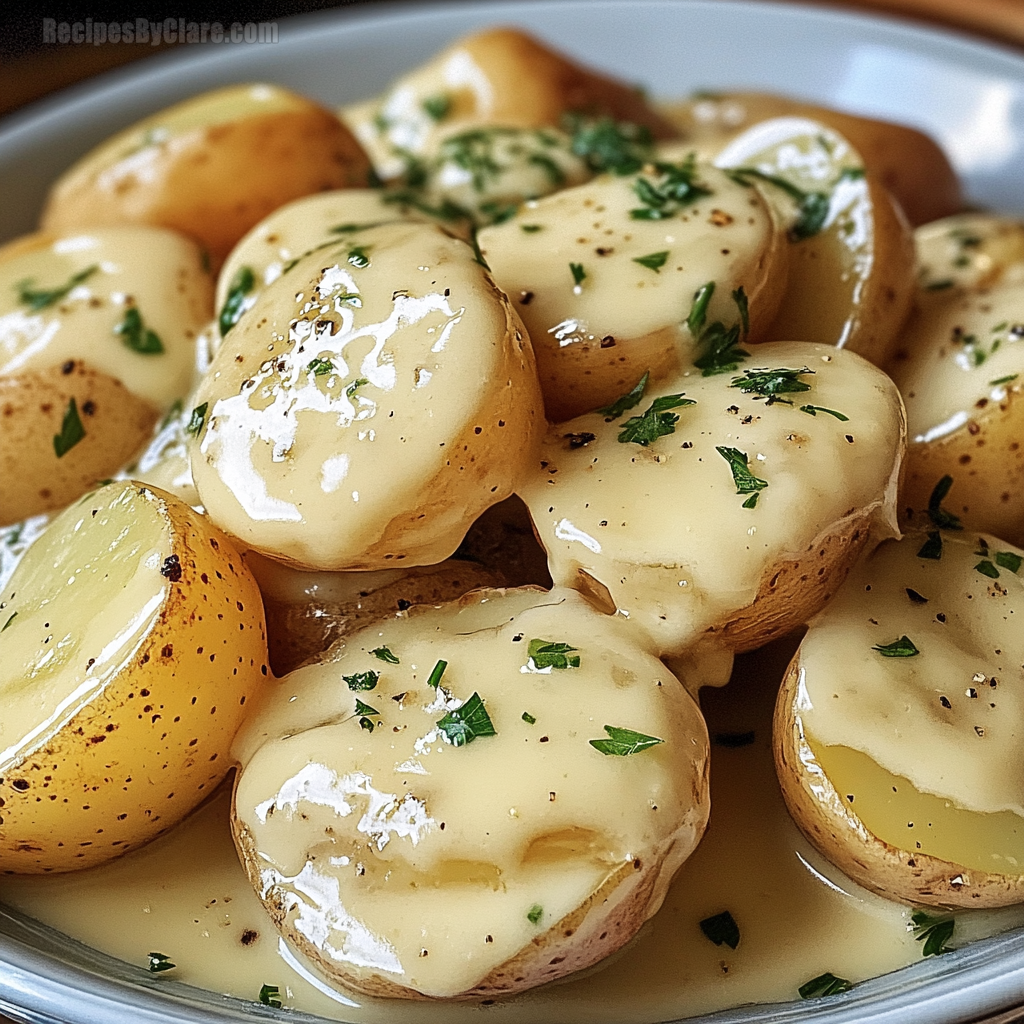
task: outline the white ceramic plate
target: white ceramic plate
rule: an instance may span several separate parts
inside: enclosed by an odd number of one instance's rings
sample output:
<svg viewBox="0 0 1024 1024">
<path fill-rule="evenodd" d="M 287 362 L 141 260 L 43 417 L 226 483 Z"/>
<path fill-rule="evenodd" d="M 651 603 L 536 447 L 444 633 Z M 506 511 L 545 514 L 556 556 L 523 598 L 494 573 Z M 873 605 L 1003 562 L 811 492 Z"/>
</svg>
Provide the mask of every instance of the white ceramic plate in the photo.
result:
<svg viewBox="0 0 1024 1024">
<path fill-rule="evenodd" d="M 46 100 L 0 125 L 0 241 L 33 229 L 48 184 L 75 159 L 117 129 L 182 98 L 219 85 L 259 78 L 279 83 L 333 105 L 372 96 L 393 78 L 468 30 L 496 23 L 516 23 L 585 60 L 645 85 L 655 96 L 679 97 L 697 89 L 768 89 L 920 127 L 944 144 L 974 203 L 1024 214 L 1024 58 L 1007 49 L 887 19 L 789 5 L 707 0 L 525 0 L 521 2 L 389 6 L 343 10 L 281 22 L 278 44 L 184 47 Z M 304 1013 L 278 1011 L 178 985 L 171 989 L 141 972 L 0 909 L 0 1011 L 32 1024 L 190 1024 L 262 1020 L 321 1021 Z M 723 1024 L 782 1022 L 851 1024 L 955 1024 L 1024 1002 L 1024 934 L 1009 933 L 863 984 L 828 1003 L 749 1007 L 700 1019 Z"/>
</svg>

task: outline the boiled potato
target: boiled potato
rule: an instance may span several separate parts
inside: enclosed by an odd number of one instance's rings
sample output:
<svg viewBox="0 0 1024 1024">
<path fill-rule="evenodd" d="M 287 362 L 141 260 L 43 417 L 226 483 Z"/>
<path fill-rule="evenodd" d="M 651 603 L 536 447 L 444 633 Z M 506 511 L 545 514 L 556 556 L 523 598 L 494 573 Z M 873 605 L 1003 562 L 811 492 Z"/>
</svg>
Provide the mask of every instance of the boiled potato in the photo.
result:
<svg viewBox="0 0 1024 1024">
<path fill-rule="evenodd" d="M 676 163 L 659 163 L 629 175 L 608 175 L 526 205 L 510 220 L 479 232 L 479 244 L 499 286 L 511 297 L 533 340 L 548 419 L 562 421 L 612 402 L 648 370 L 656 381 L 678 372 L 683 365 L 712 358 L 712 353 L 764 338 L 786 286 L 787 243 L 760 192 L 743 186 L 719 170 L 681 155 Z M 731 343 L 722 344 L 731 330 Z"/>
<path fill-rule="evenodd" d="M 398 79 L 382 97 L 341 109 L 340 114 L 372 159 L 377 174 L 385 181 L 406 174 L 412 159 L 434 152 L 442 132 L 454 125 L 495 125 L 524 128 L 560 127 L 566 115 L 575 112 L 610 117 L 648 128 L 657 138 L 675 135 L 671 124 L 647 103 L 638 89 L 585 68 L 518 29 L 497 27 L 466 36 L 419 68 Z"/>
<path fill-rule="evenodd" d="M 1024 749 L 1024 651 L 1024 552 L 990 535 L 935 531 L 886 542 L 850 575 L 833 603 L 812 621 L 779 693 L 774 733 L 776 762 L 783 793 L 794 820 L 821 853 L 861 885 L 893 900 L 947 907 L 993 907 L 1024 901 L 1024 788 L 1017 767 Z"/>
<path fill-rule="evenodd" d="M 0 250 L 0 406 L 5 424 L 0 436 L 0 524 L 65 506 L 101 479 L 109 477 L 141 447 L 162 411 L 191 389 L 194 375 L 196 338 L 212 310 L 212 283 L 194 243 L 170 231 L 147 227 L 118 227 L 58 236 L 43 233 L 22 238 Z"/>
<path fill-rule="evenodd" d="M 403 614 L 339 641 L 325 663 L 301 669 L 275 684 L 241 733 L 235 749 L 241 764 L 232 805 L 235 839 L 251 881 L 282 934 L 334 981 L 367 994 L 433 999 L 478 998 L 513 993 L 590 966 L 626 943 L 661 904 L 673 874 L 694 849 L 708 820 L 708 735 L 696 703 L 623 621 L 599 615 L 574 592 L 481 591 L 454 605 Z"/>
<path fill-rule="evenodd" d="M 169 495 L 132 482 L 116 482 L 86 496 L 57 517 L 27 551 L 0 595 L 0 873 L 40 873 L 89 867 L 135 849 L 174 826 L 215 789 L 230 768 L 229 747 L 251 697 L 256 694 L 268 670 L 262 606 L 258 588 L 229 541 L 205 519 Z"/>
<path fill-rule="evenodd" d="M 849 349 L 883 366 L 912 304 L 915 284 L 913 236 L 903 213 L 860 155 L 843 136 L 817 121 L 791 117 L 762 122 L 737 137 L 714 159 L 717 166 L 731 170 L 735 177 L 764 189 L 789 219 L 789 279 L 775 322 L 768 329 L 767 340 L 798 340 L 828 343 Z"/>
<path fill-rule="evenodd" d="M 318 660 L 336 640 L 379 619 L 391 617 L 413 605 L 443 603 L 460 597 L 472 590 L 504 584 L 501 574 L 472 562 L 453 559 L 431 566 L 361 572 L 333 573 L 298 570 L 250 551 L 242 557 L 260 586 L 266 614 L 271 668 L 276 676 L 283 676 L 304 664 Z"/>
<path fill-rule="evenodd" d="M 662 111 L 676 126 L 686 139 L 706 150 L 721 149 L 734 137 L 759 122 L 785 116 L 804 118 L 823 123 L 847 139 L 860 154 L 869 172 L 894 195 L 912 225 L 920 225 L 958 212 L 964 205 L 959 181 L 945 153 L 928 135 L 908 126 L 854 115 L 776 95 L 761 93 L 727 92 L 711 94 L 699 94 L 686 101 L 662 105 Z"/>
<path fill-rule="evenodd" d="M 882 536 L 896 533 L 896 488 L 904 446 L 904 414 L 897 390 L 883 373 L 855 354 L 821 345 L 793 342 L 759 344 L 737 372 L 703 377 L 694 369 L 645 390 L 642 382 L 615 407 L 550 427 L 531 479 L 519 493 L 528 505 L 555 584 L 581 590 L 605 612 L 627 618 L 661 654 L 681 654 L 699 642 L 738 651 L 754 649 L 800 625 L 828 601 L 874 532 Z"/>
<path fill-rule="evenodd" d="M 344 234 L 335 245 L 312 253 L 267 288 L 225 339 L 197 393 L 191 467 L 201 501 L 214 521 L 248 547 L 299 567 L 314 569 L 378 569 L 438 562 L 454 552 L 472 522 L 484 509 L 510 495 L 533 460 L 544 421 L 529 340 L 507 298 L 498 291 L 468 246 L 428 224 L 394 223 Z"/>
<path fill-rule="evenodd" d="M 919 511 L 927 508 L 932 490 L 945 475 L 956 481 L 947 501 L 950 509 L 972 528 L 994 533 L 1018 545 L 1024 545 L 1024 283 L 1003 284 L 990 289 L 951 293 L 922 307 L 901 337 L 899 349 L 888 370 L 906 402 L 909 438 L 906 477 L 901 499 L 902 507 Z"/>
<path fill-rule="evenodd" d="M 151 116 L 106 141 L 70 168 L 53 186 L 41 221 L 45 230 L 62 231 L 97 225 L 144 224 L 172 228 L 200 242 L 217 268 L 235 243 L 262 218 L 288 201 L 317 191 L 366 185 L 370 164 L 357 142 L 333 114 L 307 99 L 273 84 L 234 85 L 200 95 Z"/>
<path fill-rule="evenodd" d="M 1019 280 L 1024 271 L 1024 221 L 982 213 L 965 213 L 924 224 L 915 231 L 918 271 L 918 304 L 926 302 L 933 296 L 940 301 L 945 299 L 950 289 L 985 289 L 1010 279 Z"/>
</svg>

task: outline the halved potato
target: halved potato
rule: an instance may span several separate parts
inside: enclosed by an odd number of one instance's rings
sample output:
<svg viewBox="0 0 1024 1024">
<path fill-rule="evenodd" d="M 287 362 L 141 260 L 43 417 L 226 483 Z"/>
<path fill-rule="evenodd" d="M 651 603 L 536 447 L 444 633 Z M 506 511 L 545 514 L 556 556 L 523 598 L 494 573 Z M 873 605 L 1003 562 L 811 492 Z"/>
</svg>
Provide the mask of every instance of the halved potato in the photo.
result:
<svg viewBox="0 0 1024 1024">
<path fill-rule="evenodd" d="M 343 234 L 335 245 L 306 256 L 286 275 L 269 285 L 226 338 L 196 395 L 192 472 L 203 504 L 215 522 L 249 547 L 302 568 L 334 570 L 387 568 L 439 562 L 454 552 L 476 516 L 514 491 L 533 458 L 544 421 L 529 339 L 506 297 L 498 290 L 469 247 L 429 224 L 394 223 Z"/>
<path fill-rule="evenodd" d="M 724 147 L 732 138 L 761 121 L 786 116 L 805 118 L 825 124 L 850 141 L 874 177 L 894 195 L 912 225 L 920 225 L 958 212 L 964 206 L 960 183 L 946 155 L 933 139 L 921 131 L 901 124 L 864 117 L 772 94 L 743 92 L 698 94 L 687 101 L 663 104 L 661 110 L 686 138 L 705 150 Z"/>
<path fill-rule="evenodd" d="M 616 407 L 550 427 L 532 477 L 520 493 L 529 508 L 555 584 L 579 589 L 604 611 L 628 618 L 662 654 L 680 654 L 699 641 L 737 651 L 754 649 L 798 626 L 827 602 L 874 532 L 887 537 L 896 533 L 896 493 L 905 437 L 904 415 L 897 389 L 881 371 L 853 353 L 821 345 L 794 342 L 759 344 L 735 372 L 704 377 L 695 370 L 663 381 L 645 393 L 640 385 Z"/>
<path fill-rule="evenodd" d="M 888 370 L 906 402 L 909 438 L 906 475 L 900 503 L 903 509 L 926 509 L 934 485 L 947 474 L 956 481 L 947 506 L 972 528 L 990 532 L 1024 546 L 1024 283 L 1001 283 L 989 289 L 954 291 L 919 308 L 900 340 L 900 346 Z"/>
<path fill-rule="evenodd" d="M 144 224 L 172 228 L 196 240 L 206 249 L 215 268 L 219 266 L 238 239 L 270 212 L 288 201 L 317 191 L 366 185 L 370 162 L 348 130 L 333 114 L 306 98 L 271 84 L 235 85 L 198 96 L 154 114 L 103 143 L 67 171 L 53 186 L 42 219 L 43 229 L 58 231 L 97 225 Z"/>
<path fill-rule="evenodd" d="M 760 192 L 733 181 L 724 172 L 681 155 L 678 161 L 650 165 L 634 175 L 606 175 L 523 206 L 513 218 L 479 232 L 479 244 L 499 286 L 509 295 L 532 337 L 548 419 L 562 421 L 611 403 L 647 371 L 656 382 L 703 358 L 731 330 L 733 346 L 764 338 L 786 288 L 787 247 L 781 227 Z"/>
<path fill-rule="evenodd" d="M 914 235 L 918 266 L 918 303 L 927 302 L 933 297 L 941 302 L 952 289 L 986 289 L 1010 279 L 1019 280 L 1024 273 L 1024 224 L 1021 220 L 984 213 L 971 212 L 948 217 L 924 224 L 916 230 Z"/>
<path fill-rule="evenodd" d="M 336 982 L 367 994 L 410 998 L 469 999 L 514 993 L 592 965 L 625 944 L 660 906 L 674 871 L 692 853 L 708 820 L 708 737 L 698 706 L 674 677 L 644 648 L 626 623 L 597 614 L 575 592 L 479 591 L 454 604 L 409 613 L 341 640 L 323 664 L 302 668 L 274 685 L 241 734 L 235 747 L 241 764 L 233 802 L 233 834 L 251 881 L 281 933 Z"/>
<path fill-rule="evenodd" d="M 767 340 L 798 340 L 827 343 L 847 348 L 882 366 L 912 305 L 915 281 L 913 237 L 905 216 L 850 142 L 822 122 L 788 116 L 764 122 L 739 135 L 713 161 L 774 199 L 789 225 L 789 277 L 776 320 L 768 329 Z"/>
<path fill-rule="evenodd" d="M 500 26 L 466 36 L 421 67 L 399 78 L 382 97 L 341 109 L 340 115 L 372 158 L 377 173 L 386 181 L 406 173 L 410 159 L 435 151 L 440 132 L 454 124 L 489 125 L 528 128 L 559 127 L 566 114 L 576 112 L 613 118 L 646 127 L 657 137 L 672 137 L 675 133 L 670 123 L 646 102 L 639 89 L 586 68 L 520 30 Z"/>
<path fill-rule="evenodd" d="M 247 708 L 268 672 L 263 612 L 258 587 L 229 541 L 205 519 L 171 496 L 135 483 L 117 482 L 86 496 L 55 519 L 23 557 L 0 596 L 0 873 L 40 873 L 89 867 L 139 847 L 176 824 L 215 789 L 230 767 L 229 746 Z"/>
<path fill-rule="evenodd" d="M 777 702 L 774 732 L 776 763 L 783 793 L 793 818 L 820 852 L 860 884 L 893 900 L 947 907 L 994 907 L 1024 901 L 1024 786 L 1019 773 L 1006 767 L 1020 762 L 1024 732 L 1024 636 L 1018 622 L 1024 614 L 1024 551 L 988 535 L 935 531 L 886 542 L 849 576 L 832 605 L 814 619 L 790 666 Z"/>
</svg>

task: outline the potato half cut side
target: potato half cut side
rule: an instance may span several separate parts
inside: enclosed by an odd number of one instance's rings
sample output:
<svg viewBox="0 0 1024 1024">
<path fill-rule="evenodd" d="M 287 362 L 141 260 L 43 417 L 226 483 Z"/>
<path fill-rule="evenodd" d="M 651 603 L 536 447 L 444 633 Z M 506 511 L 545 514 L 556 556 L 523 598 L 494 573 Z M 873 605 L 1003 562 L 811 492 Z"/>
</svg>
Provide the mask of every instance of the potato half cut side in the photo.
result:
<svg viewBox="0 0 1024 1024">
<path fill-rule="evenodd" d="M 767 332 L 767 340 L 800 340 L 832 344 L 849 349 L 882 366 L 914 299 L 914 238 L 904 215 L 847 139 L 821 122 L 788 116 L 760 123 L 736 138 L 714 159 L 717 166 L 728 169 L 736 178 L 761 188 L 777 205 L 789 226 L 789 279 L 776 319 Z"/>
<path fill-rule="evenodd" d="M 109 139 L 72 166 L 53 186 L 42 219 L 43 229 L 60 231 L 92 225 L 147 224 L 172 228 L 198 241 L 208 252 L 214 267 L 219 267 L 234 244 L 261 219 L 281 205 L 303 195 L 330 189 L 366 186 L 370 162 L 348 130 L 331 112 L 303 97 L 275 85 L 250 83 L 204 93 L 157 113 Z"/>
<path fill-rule="evenodd" d="M 201 500 L 214 522 L 252 548 L 298 567 L 323 570 L 380 569 L 435 563 L 453 554 L 476 516 L 514 491 L 533 458 L 544 422 L 530 341 L 514 310 L 467 246 L 430 224 L 395 223 L 342 233 L 335 244 L 305 257 L 262 292 L 255 305 L 228 334 L 196 396 L 191 468 Z"/>
<path fill-rule="evenodd" d="M 600 616 L 572 591 L 479 591 L 451 604 L 374 625 L 337 643 L 328 660 L 276 681 L 235 743 L 241 765 L 232 805 L 234 836 L 251 881 L 282 934 L 336 983 L 369 994 L 421 999 L 470 999 L 514 993 L 594 964 L 623 945 L 662 903 L 671 877 L 697 844 L 707 822 L 708 735 L 696 704 L 678 680 L 640 645 L 625 623 Z"/>
<path fill-rule="evenodd" d="M 530 480 L 520 493 L 529 508 L 555 584 L 579 589 L 604 611 L 624 616 L 645 632 L 660 654 L 680 654 L 700 639 L 737 651 L 752 650 L 802 624 L 830 598 L 874 532 L 890 537 L 896 529 L 896 491 L 905 437 L 903 406 L 895 387 L 882 372 L 855 354 L 822 345 L 780 341 L 750 347 L 751 355 L 729 372 L 702 376 L 695 368 L 644 390 L 643 380 L 615 406 L 550 427 Z"/>
<path fill-rule="evenodd" d="M 788 247 L 780 223 L 760 192 L 681 151 L 677 160 L 658 162 L 630 174 L 606 175 L 523 206 L 513 218 L 479 232 L 479 244 L 499 286 L 510 296 L 533 340 L 548 419 L 560 422 L 611 403 L 648 370 L 656 382 L 696 360 L 701 365 L 717 351 L 764 339 L 785 290 Z"/>
<path fill-rule="evenodd" d="M 1024 637 L 1018 623 L 1024 612 L 1024 552 L 990 535 L 943 531 L 907 534 L 902 540 L 885 542 L 849 576 L 833 604 L 814 619 L 786 675 L 775 710 L 774 741 L 777 772 L 792 817 L 820 852 L 860 884 L 884 896 L 908 903 L 947 907 L 997 907 L 1024 901 L 1024 791 L 1019 774 L 1005 767 L 1019 763 L 1024 732 Z"/>
<path fill-rule="evenodd" d="M 213 791 L 231 766 L 229 747 L 246 709 L 268 672 L 262 603 L 257 585 L 230 542 L 205 519 L 169 495 L 132 482 L 116 482 L 88 495 L 57 517 L 23 557 L 0 596 L 0 873 L 40 873 L 89 867 L 139 847 L 174 826 Z"/>
</svg>

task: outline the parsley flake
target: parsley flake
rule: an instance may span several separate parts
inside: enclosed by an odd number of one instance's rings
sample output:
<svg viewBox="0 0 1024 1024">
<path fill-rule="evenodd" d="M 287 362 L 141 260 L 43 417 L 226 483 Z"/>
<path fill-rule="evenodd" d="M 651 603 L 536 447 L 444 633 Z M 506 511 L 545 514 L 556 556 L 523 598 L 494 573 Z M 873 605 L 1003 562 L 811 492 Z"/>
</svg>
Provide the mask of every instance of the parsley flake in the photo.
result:
<svg viewBox="0 0 1024 1024">
<path fill-rule="evenodd" d="M 826 193 L 805 191 L 783 178 L 763 172 L 755 168 L 738 168 L 729 172 L 730 176 L 741 185 L 749 185 L 752 178 L 775 186 L 789 196 L 796 205 L 796 219 L 789 229 L 788 233 L 790 241 L 797 242 L 811 237 L 819 233 L 825 227 L 830 207 L 830 196 Z M 857 168 L 843 172 L 841 180 L 856 177 Z"/>
<path fill-rule="evenodd" d="M 1017 379 L 1019 375 L 1015 373 L 995 379 L 989 382 L 990 386 L 999 386 L 1011 383 Z"/>
<path fill-rule="evenodd" d="M 1001 551 L 996 553 L 995 557 L 995 561 L 997 565 L 1010 571 L 1015 574 L 1018 574 L 1024 561 L 1021 556 L 1011 552 Z"/>
<path fill-rule="evenodd" d="M 661 220 L 675 216 L 680 210 L 702 198 L 714 195 L 711 190 L 696 181 L 695 154 L 691 155 L 680 164 L 654 163 L 654 169 L 659 177 L 653 180 L 639 175 L 633 183 L 633 189 L 643 206 L 630 211 L 631 218 L 641 220 Z"/>
<path fill-rule="evenodd" d="M 898 639 L 886 645 L 874 645 L 872 649 L 887 658 L 906 658 L 917 656 L 920 652 L 913 642 L 905 634 Z"/>
<path fill-rule="evenodd" d="M 695 401 L 684 397 L 680 394 L 656 397 L 649 409 L 640 415 L 632 417 L 623 424 L 618 436 L 619 443 L 635 443 L 646 447 L 659 438 L 673 433 L 679 416 L 667 410 L 694 405 Z"/>
<path fill-rule="evenodd" d="M 335 367 L 332 361 L 326 358 L 317 357 L 308 364 L 306 369 L 317 377 L 328 375 L 335 371 Z"/>
<path fill-rule="evenodd" d="M 399 664 L 401 660 L 386 646 L 381 646 L 368 652 L 379 660 L 391 664 Z"/>
<path fill-rule="evenodd" d="M 225 336 L 240 319 L 246 307 L 245 298 L 253 290 L 255 283 L 255 276 L 251 267 L 241 266 L 231 280 L 227 296 L 218 318 L 218 322 L 221 335 Z"/>
<path fill-rule="evenodd" d="M 698 338 L 706 321 L 708 306 L 715 290 L 715 282 L 711 281 L 702 286 L 695 292 L 691 309 L 686 321 L 687 326 L 694 338 Z"/>
<path fill-rule="evenodd" d="M 357 389 L 365 385 L 369 384 L 369 380 L 365 378 L 358 378 L 347 386 L 345 389 L 345 395 L 350 398 L 353 396 Z"/>
<path fill-rule="evenodd" d="M 527 912 L 526 916 L 530 923 L 536 925 L 539 923 L 543 914 L 543 907 L 538 904 L 534 904 Z"/>
<path fill-rule="evenodd" d="M 347 261 L 353 266 L 358 269 L 362 269 L 370 266 L 370 259 L 364 246 L 353 246 L 349 251 L 347 255 Z"/>
<path fill-rule="evenodd" d="M 946 944 L 952 937 L 955 926 L 955 920 L 950 916 L 943 916 L 933 917 L 922 911 L 916 911 L 912 914 L 913 930 L 917 941 L 923 941 L 922 957 L 944 954 L 951 951 Z"/>
<path fill-rule="evenodd" d="M 25 305 L 33 312 L 46 308 L 58 302 L 71 292 L 77 285 L 85 281 L 100 269 L 98 265 L 94 264 L 72 275 L 65 284 L 51 289 L 33 289 L 31 279 L 24 280 L 15 285 L 18 295 L 18 301 Z"/>
<path fill-rule="evenodd" d="M 819 412 L 829 415 L 842 422 L 849 422 L 849 417 L 838 411 L 824 407 L 812 405 L 804 405 L 799 407 L 800 411 L 815 417 Z"/>
<path fill-rule="evenodd" d="M 941 504 L 948 494 L 954 482 L 952 476 L 946 474 L 936 484 L 929 498 L 927 512 L 933 524 L 941 529 L 962 530 L 963 528 L 959 517 L 941 508 Z"/>
<path fill-rule="evenodd" d="M 974 568 L 983 575 L 992 579 L 998 579 L 1000 574 L 998 570 L 990 560 L 981 560 Z"/>
<path fill-rule="evenodd" d="M 727 910 L 700 921 L 698 925 L 705 936 L 716 945 L 720 946 L 724 944 L 735 950 L 738 946 L 740 939 L 740 931 L 730 912 Z"/>
<path fill-rule="evenodd" d="M 701 370 L 704 377 L 736 370 L 739 362 L 750 354 L 739 347 L 741 324 L 745 324 L 748 313 L 745 296 L 741 304 L 736 293 L 732 293 L 740 313 L 741 321 L 728 328 L 719 320 L 706 325 L 708 307 L 715 290 L 715 282 L 711 281 L 700 287 L 695 294 L 686 324 L 701 353 L 694 361 L 694 365 Z"/>
<path fill-rule="evenodd" d="M 776 403 L 793 404 L 791 400 L 779 396 L 784 394 L 808 392 L 811 385 L 797 378 L 815 372 L 806 367 L 800 370 L 784 368 L 745 370 L 742 376 L 734 377 L 729 387 L 738 388 L 745 394 L 754 394 L 755 399 L 765 399 L 768 406 Z"/>
<path fill-rule="evenodd" d="M 574 282 L 574 287 L 579 288 L 587 276 L 586 272 L 582 264 L 578 263 L 570 262 L 569 265 Z"/>
<path fill-rule="evenodd" d="M 746 336 L 749 332 L 749 307 L 748 300 L 742 285 L 732 292 L 732 297 L 737 306 L 740 318 L 743 336 Z"/>
<path fill-rule="evenodd" d="M 356 673 L 350 675 L 344 675 L 341 677 L 351 691 L 370 691 L 376 688 L 379 680 L 379 673 L 372 670 Z"/>
<path fill-rule="evenodd" d="M 830 972 L 826 972 L 800 986 L 798 990 L 800 997 L 805 1000 L 830 996 L 851 990 L 853 986 L 850 981 L 836 976 Z"/>
<path fill-rule="evenodd" d="M 608 171 L 621 176 L 636 173 L 647 163 L 653 153 L 653 138 L 647 127 L 624 122 L 616 122 L 612 118 L 586 119 L 578 114 L 568 114 L 564 119 L 564 126 L 572 137 L 571 146 L 572 152 L 583 159 L 592 170 L 598 173 Z"/>
<path fill-rule="evenodd" d="M 523 232 L 528 233 L 535 233 L 542 230 L 543 226 L 539 224 L 521 224 L 520 227 Z"/>
<path fill-rule="evenodd" d="M 77 407 L 76 399 L 72 397 L 64 414 L 60 433 L 53 435 L 53 446 L 57 459 L 61 458 L 76 445 L 85 438 L 86 434 Z"/>
<path fill-rule="evenodd" d="M 528 712 L 523 712 L 521 716 L 522 721 L 526 722 L 527 724 L 532 725 L 536 724 L 536 718 Z"/>
<path fill-rule="evenodd" d="M 661 269 L 667 261 L 670 251 L 663 251 L 635 258 L 631 260 L 659 274 Z"/>
<path fill-rule="evenodd" d="M 427 685 L 436 690 L 440 683 L 449 662 L 442 660 L 438 660 L 433 668 L 427 681 Z"/>
<path fill-rule="evenodd" d="M 208 403 L 204 402 L 192 410 L 190 419 L 185 429 L 186 434 L 194 437 L 198 437 L 202 430 L 206 417 L 208 409 Z"/>
<path fill-rule="evenodd" d="M 164 352 L 164 346 L 158 335 L 153 331 L 145 327 L 141 315 L 136 307 L 129 307 L 125 312 L 124 320 L 113 328 L 115 334 L 121 335 L 125 346 L 139 354 L 148 355 L 160 354 Z"/>
<path fill-rule="evenodd" d="M 624 412 L 638 405 L 642 399 L 650 377 L 650 373 L 648 369 L 633 388 L 610 405 L 595 410 L 605 416 L 606 422 L 610 422 L 622 416 Z"/>
<path fill-rule="evenodd" d="M 422 108 L 429 117 L 436 122 L 440 122 L 447 117 L 451 110 L 452 102 L 451 98 L 445 94 L 441 94 L 425 98 L 422 103 Z"/>
<path fill-rule="evenodd" d="M 604 729 L 609 738 L 605 739 L 589 740 L 590 745 L 605 755 L 624 756 L 635 754 L 664 742 L 662 739 L 654 737 L 629 729 L 605 725 Z"/>
<path fill-rule="evenodd" d="M 716 450 L 729 465 L 738 494 L 749 494 L 750 496 L 741 506 L 745 508 L 752 508 L 756 506 L 760 491 L 768 486 L 768 482 L 756 476 L 748 469 L 748 455 L 735 448 L 716 446 Z"/>
<path fill-rule="evenodd" d="M 355 710 L 355 714 L 359 716 L 359 724 L 361 728 L 371 733 L 373 732 L 376 724 L 370 716 L 379 716 L 380 712 L 356 698 Z"/>
<path fill-rule="evenodd" d="M 175 969 L 177 965 L 171 961 L 167 955 L 157 952 L 150 952 L 148 955 L 148 969 L 150 973 L 161 973 L 166 971 Z"/>
<path fill-rule="evenodd" d="M 926 559 L 935 560 L 941 559 L 942 549 L 942 541 L 941 534 L 937 531 L 930 531 L 927 535 L 927 539 L 917 553 L 917 557 Z"/>
<path fill-rule="evenodd" d="M 466 745 L 479 737 L 497 735 L 479 693 L 475 692 L 461 707 L 450 711 L 435 724 L 455 747 Z"/>
<path fill-rule="evenodd" d="M 550 668 L 560 670 L 580 667 L 580 655 L 576 653 L 578 649 L 563 642 L 556 642 L 539 639 L 531 639 L 528 646 L 529 665 L 534 669 L 539 670 Z"/>
<path fill-rule="evenodd" d="M 258 995 L 258 1001 L 262 1004 L 274 1008 L 282 1008 L 282 1004 L 279 987 L 274 985 L 263 984 Z"/>
</svg>

